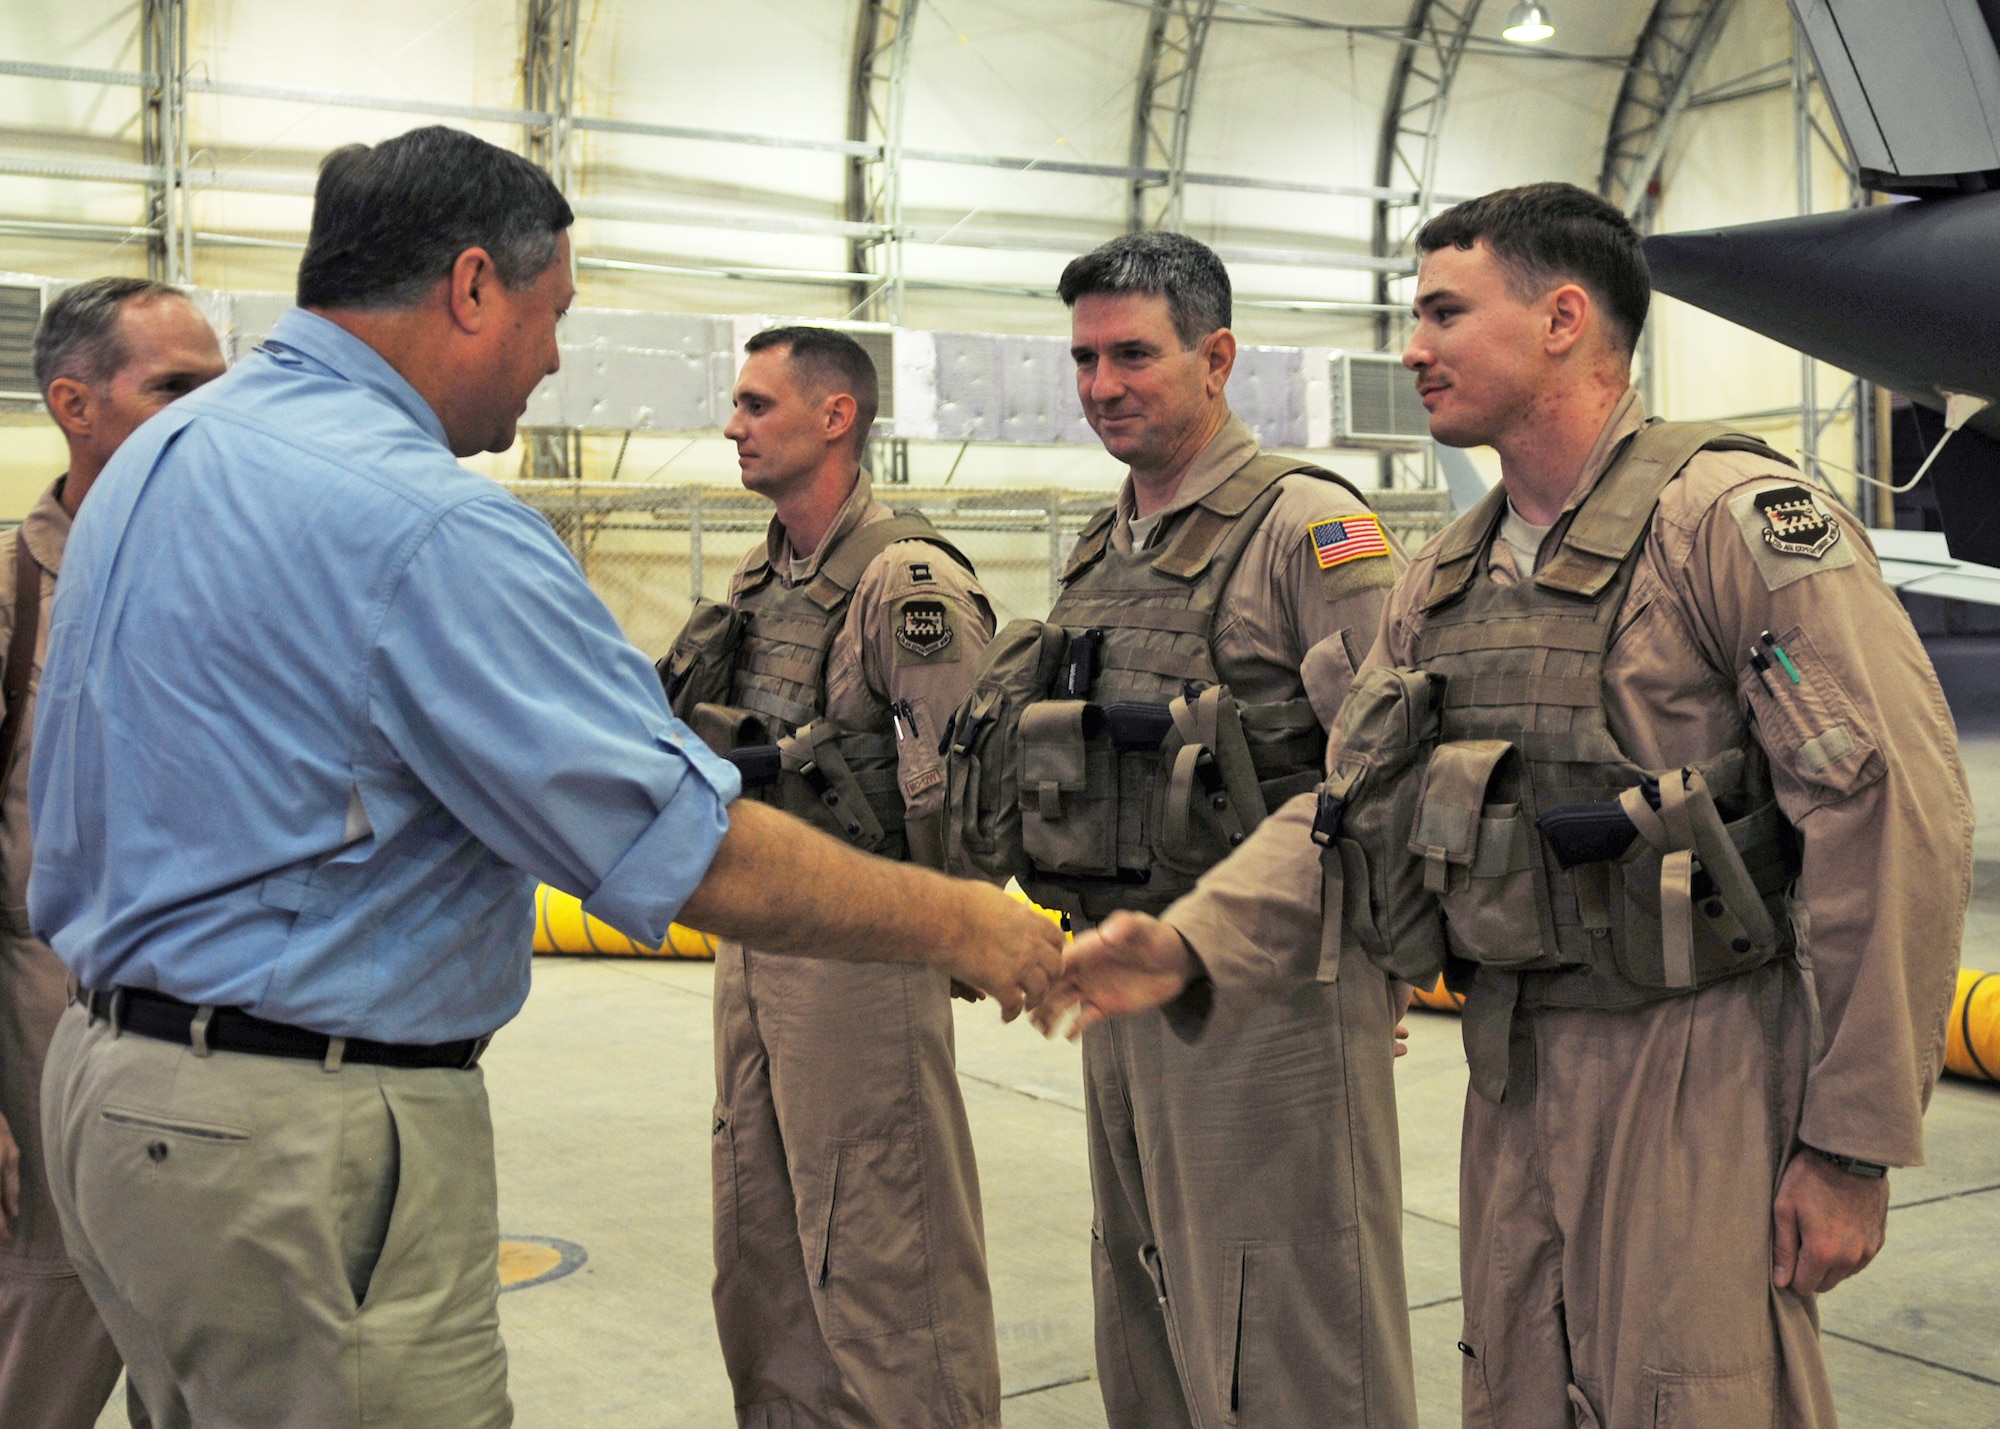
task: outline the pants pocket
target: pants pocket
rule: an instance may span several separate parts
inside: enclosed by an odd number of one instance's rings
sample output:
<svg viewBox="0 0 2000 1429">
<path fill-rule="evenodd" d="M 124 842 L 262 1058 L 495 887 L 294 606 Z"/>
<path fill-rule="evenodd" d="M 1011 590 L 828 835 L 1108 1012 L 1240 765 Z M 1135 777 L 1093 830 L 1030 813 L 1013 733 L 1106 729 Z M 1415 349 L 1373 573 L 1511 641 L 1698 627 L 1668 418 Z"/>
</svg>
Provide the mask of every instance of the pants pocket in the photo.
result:
<svg viewBox="0 0 2000 1429">
<path fill-rule="evenodd" d="M 1216 1366 L 1215 1403 L 1225 1423 L 1263 1429 L 1323 1422 L 1325 1405 L 1362 1403 L 1366 1376 L 1360 1306 L 1351 1289 L 1357 1282 L 1357 1242 L 1354 1232 L 1342 1232 L 1312 1243 L 1226 1245 L 1213 1362 Z"/>
<path fill-rule="evenodd" d="M 824 1205 L 816 1223 L 818 1244 L 808 1248 L 814 1292 L 829 1339 L 862 1339 L 922 1328 L 932 1324 L 934 1309 L 929 1273 L 922 1147 L 916 1136 L 839 1141 L 831 1147 Z"/>
<path fill-rule="evenodd" d="M 719 1273 L 734 1267 L 738 1252 L 738 1196 L 736 1156 L 732 1125 L 724 1109 L 718 1105 L 713 1114 L 712 1141 L 712 1229 L 714 1262 Z"/>
<path fill-rule="evenodd" d="M 1652 1422 L 1656 1429 L 1774 1429 L 1778 1418 L 1777 1366 L 1769 1363 L 1744 1370 L 1717 1374 L 1696 1374 L 1649 1371 L 1654 1403 Z"/>
</svg>

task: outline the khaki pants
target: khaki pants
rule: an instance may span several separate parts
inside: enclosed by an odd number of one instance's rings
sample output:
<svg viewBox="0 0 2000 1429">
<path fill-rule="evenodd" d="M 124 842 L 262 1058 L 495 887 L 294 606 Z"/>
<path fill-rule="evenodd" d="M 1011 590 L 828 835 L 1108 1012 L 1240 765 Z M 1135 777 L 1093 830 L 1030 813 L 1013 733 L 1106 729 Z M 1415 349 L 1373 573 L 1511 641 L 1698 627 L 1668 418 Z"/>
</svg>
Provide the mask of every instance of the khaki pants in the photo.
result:
<svg viewBox="0 0 2000 1429">
<path fill-rule="evenodd" d="M 1392 1025 L 1386 980 L 1356 952 L 1345 959 L 1337 984 L 1312 984 L 1207 1041 L 1185 1045 L 1156 1012 L 1115 1020 L 1085 1033 L 1086 1110 L 1096 1216 L 1093 1244 L 1098 1371 L 1112 1429 L 1338 1426 L 1415 1429 L 1416 1410 L 1401 1243 L 1401 1187 L 1392 1066 Z"/>
<path fill-rule="evenodd" d="M 480 1072 L 348 1065 L 330 1073 L 318 1062 L 220 1052 L 201 1058 L 185 1047 L 117 1030 L 72 1004 L 62 1016 L 46 1066 L 43 1107 L 51 1186 L 75 1265 L 125 1359 L 132 1386 L 158 1429 L 371 1426 L 405 1429 L 500 1429 L 512 1421 L 497 1314 L 497 1221 L 490 1119 Z"/>
<path fill-rule="evenodd" d="M 1807 1063 L 1804 1005 L 1796 971 L 1776 966 L 1635 1012 L 1539 1011 L 1529 1015 L 1538 1084 L 1527 1104 L 1499 1107 L 1468 1093 L 1462 1144 L 1463 1421 L 1471 1429 L 1831 1429 L 1835 1422 L 1820 1352 L 1814 1300 L 1771 1287 L 1772 1209 L 1778 1177 L 1792 1152 Z"/>
<path fill-rule="evenodd" d="M 21 1152 L 21 1211 L 12 1226 L 12 1243 L 0 1248 L 0 1425 L 10 1429 L 91 1429 L 117 1382 L 121 1361 L 67 1256 L 44 1168 L 41 1132 L 40 1087 L 49 1042 L 66 1002 L 66 972 L 51 950 L 36 940 L 0 935 L 0 1109 Z"/>
<path fill-rule="evenodd" d="M 747 1429 L 817 1429 L 821 1426 L 985 1426 L 999 1424 L 999 1370 L 975 1162 L 955 1069 L 948 981 L 940 972 L 911 965 L 843 963 L 760 954 L 726 943 L 718 957 L 715 1008 L 718 1095 L 714 1131 L 715 1312 L 740 1424 Z"/>
</svg>

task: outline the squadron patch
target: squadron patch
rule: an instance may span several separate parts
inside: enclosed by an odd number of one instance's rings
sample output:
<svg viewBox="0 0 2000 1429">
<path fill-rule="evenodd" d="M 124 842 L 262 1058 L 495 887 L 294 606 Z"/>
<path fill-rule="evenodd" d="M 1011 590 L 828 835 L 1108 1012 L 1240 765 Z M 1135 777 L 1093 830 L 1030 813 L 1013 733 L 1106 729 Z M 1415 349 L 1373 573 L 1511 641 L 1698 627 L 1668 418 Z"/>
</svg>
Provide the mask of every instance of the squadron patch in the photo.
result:
<svg viewBox="0 0 2000 1429">
<path fill-rule="evenodd" d="M 922 659 L 932 659 L 952 645 L 954 636 L 946 603 L 936 599 L 914 599 L 903 602 L 893 621 L 894 639 L 899 646 Z"/>
<path fill-rule="evenodd" d="M 1766 524 L 1761 533 L 1763 540 L 1774 550 L 1782 554 L 1818 560 L 1840 540 L 1840 528 L 1819 505 L 1813 494 L 1803 486 L 1791 485 L 1758 492 L 1752 503 Z"/>
<path fill-rule="evenodd" d="M 1739 490 L 1726 498 L 1727 506 L 1769 591 L 1777 591 L 1803 578 L 1852 565 L 1856 558 L 1856 542 L 1842 539 L 1840 525 L 1822 503 L 1821 495 L 1802 485 L 1788 484 Z"/>
</svg>

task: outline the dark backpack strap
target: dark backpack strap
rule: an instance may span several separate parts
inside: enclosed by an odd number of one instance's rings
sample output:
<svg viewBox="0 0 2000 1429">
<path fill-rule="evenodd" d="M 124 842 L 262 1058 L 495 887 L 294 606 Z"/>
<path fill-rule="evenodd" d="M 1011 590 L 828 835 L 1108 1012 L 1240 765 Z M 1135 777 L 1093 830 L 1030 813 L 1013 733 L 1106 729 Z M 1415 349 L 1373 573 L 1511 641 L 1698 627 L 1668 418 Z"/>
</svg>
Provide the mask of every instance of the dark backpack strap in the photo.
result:
<svg viewBox="0 0 2000 1429">
<path fill-rule="evenodd" d="M 20 740 L 26 710 L 39 625 L 42 568 L 30 551 L 24 529 L 18 529 L 15 547 L 15 595 L 12 635 L 7 650 L 4 677 L 0 677 L 0 695 L 4 695 L 5 713 L 0 722 L 0 787 L 11 774 L 15 752 Z"/>
</svg>

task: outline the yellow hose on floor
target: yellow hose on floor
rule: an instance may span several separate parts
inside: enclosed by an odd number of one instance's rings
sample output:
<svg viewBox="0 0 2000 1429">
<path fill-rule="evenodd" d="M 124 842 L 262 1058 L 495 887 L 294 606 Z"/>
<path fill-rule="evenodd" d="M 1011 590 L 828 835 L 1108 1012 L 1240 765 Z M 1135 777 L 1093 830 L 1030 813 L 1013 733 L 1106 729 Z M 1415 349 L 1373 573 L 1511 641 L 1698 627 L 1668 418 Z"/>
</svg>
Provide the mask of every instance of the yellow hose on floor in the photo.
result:
<svg viewBox="0 0 2000 1429">
<path fill-rule="evenodd" d="M 645 945 L 584 912 L 579 899 L 546 885 L 538 885 L 535 898 L 536 921 L 533 951 L 538 954 L 555 954 L 653 957 L 713 960 L 718 940 L 702 932 L 676 924 L 671 926 L 666 944 L 658 948 Z"/>
<path fill-rule="evenodd" d="M 1949 1025 L 1946 1058 L 1946 1069 L 1963 1077 L 1990 1082 L 2000 1081 L 2000 975 L 1961 968 Z"/>
<path fill-rule="evenodd" d="M 1430 988 L 1419 988 L 1414 991 L 1414 1003 L 1425 1008 L 1446 1012 L 1458 1012 L 1462 1010 L 1464 1002 L 1463 996 L 1449 992 L 1444 985 L 1442 975 Z"/>
</svg>

